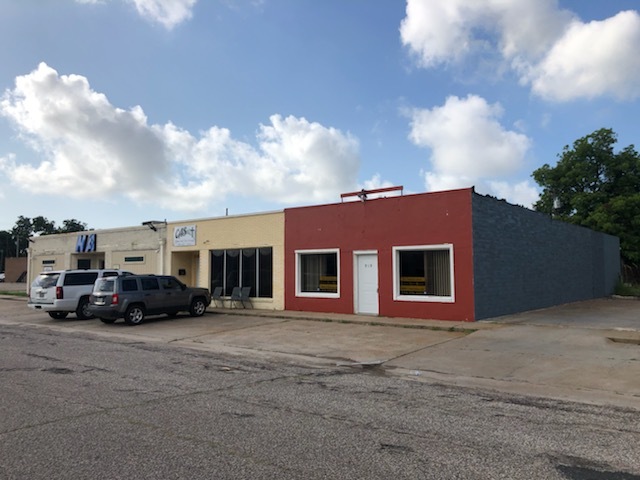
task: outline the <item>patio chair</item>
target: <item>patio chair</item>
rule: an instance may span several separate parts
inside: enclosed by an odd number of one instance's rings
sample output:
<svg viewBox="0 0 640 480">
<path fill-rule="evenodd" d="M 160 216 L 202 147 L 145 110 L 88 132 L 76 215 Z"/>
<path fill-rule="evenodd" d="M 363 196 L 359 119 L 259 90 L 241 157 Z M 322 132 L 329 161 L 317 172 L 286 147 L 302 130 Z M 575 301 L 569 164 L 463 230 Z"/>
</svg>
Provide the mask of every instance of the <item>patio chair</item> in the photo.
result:
<svg viewBox="0 0 640 480">
<path fill-rule="evenodd" d="M 243 308 L 246 308 L 246 302 L 252 307 L 251 301 L 249 295 L 250 295 L 251 287 L 234 287 L 232 292 L 231 299 L 231 305 L 232 307 L 239 302 Z"/>
<path fill-rule="evenodd" d="M 230 301 L 230 305 L 232 309 L 237 302 L 243 303 L 241 301 L 241 288 L 239 287 L 234 287 L 231 294 Z"/>
<path fill-rule="evenodd" d="M 215 287 L 211 295 L 212 300 L 214 304 L 214 306 L 217 306 L 217 302 L 220 302 L 220 306 L 224 308 L 224 299 L 222 296 L 223 288 L 221 287 Z"/>
<path fill-rule="evenodd" d="M 246 309 L 245 302 L 252 308 L 253 308 L 252 302 L 250 298 L 251 287 L 242 287 L 241 292 L 241 302 Z"/>
</svg>

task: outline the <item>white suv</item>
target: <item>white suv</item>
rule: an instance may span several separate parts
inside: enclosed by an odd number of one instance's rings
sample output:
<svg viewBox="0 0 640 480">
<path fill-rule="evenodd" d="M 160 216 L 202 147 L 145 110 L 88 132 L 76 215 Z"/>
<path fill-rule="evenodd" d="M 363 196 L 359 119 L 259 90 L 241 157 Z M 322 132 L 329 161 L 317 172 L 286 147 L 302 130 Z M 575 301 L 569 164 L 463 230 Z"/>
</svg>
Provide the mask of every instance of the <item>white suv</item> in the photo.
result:
<svg viewBox="0 0 640 480">
<path fill-rule="evenodd" d="M 89 298 L 96 280 L 103 277 L 125 275 L 132 275 L 132 273 L 120 270 L 110 269 L 87 269 L 85 270 L 70 270 L 42 272 L 33 282 L 30 287 L 28 306 L 36 310 L 46 311 L 53 319 L 65 319 L 69 313 L 74 312 L 79 319 L 88 319 L 94 317 L 88 310 Z"/>
</svg>

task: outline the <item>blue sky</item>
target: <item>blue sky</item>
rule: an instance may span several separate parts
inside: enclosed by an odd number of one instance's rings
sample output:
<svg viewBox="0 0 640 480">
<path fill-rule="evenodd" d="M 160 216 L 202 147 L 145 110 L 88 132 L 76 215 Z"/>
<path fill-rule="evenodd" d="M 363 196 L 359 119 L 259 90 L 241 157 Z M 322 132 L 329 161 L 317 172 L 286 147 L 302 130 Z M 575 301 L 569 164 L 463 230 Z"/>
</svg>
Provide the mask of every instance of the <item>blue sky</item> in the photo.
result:
<svg viewBox="0 0 640 480">
<path fill-rule="evenodd" d="M 640 88 L 640 17 L 637 0 L 583 1 L 410 0 L 406 1 L 334 0 L 50 0 L 34 1 L 10 0 L 0 3 L 0 145 L 0 230 L 12 228 L 19 216 L 44 216 L 60 225 L 72 217 L 94 228 L 133 226 L 147 220 L 181 220 L 276 210 L 288 207 L 340 201 L 340 193 L 401 184 L 408 193 L 467 187 L 529 207 L 540 193 L 530 174 L 545 162 L 554 165 L 564 146 L 598 129 L 611 127 L 618 135 L 618 149 L 637 143 Z"/>
</svg>

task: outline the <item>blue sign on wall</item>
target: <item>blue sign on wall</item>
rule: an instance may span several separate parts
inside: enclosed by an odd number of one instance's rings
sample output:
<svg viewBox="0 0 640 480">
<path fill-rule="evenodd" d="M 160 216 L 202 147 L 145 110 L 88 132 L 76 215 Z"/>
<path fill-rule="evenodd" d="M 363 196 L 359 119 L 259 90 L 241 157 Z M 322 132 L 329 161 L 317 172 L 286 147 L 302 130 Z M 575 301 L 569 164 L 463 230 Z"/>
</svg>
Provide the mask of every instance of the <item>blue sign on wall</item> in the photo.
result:
<svg viewBox="0 0 640 480">
<path fill-rule="evenodd" d="M 76 253 L 95 252 L 96 250 L 96 234 L 90 234 L 86 235 L 79 235 L 77 239 L 75 251 Z"/>
</svg>

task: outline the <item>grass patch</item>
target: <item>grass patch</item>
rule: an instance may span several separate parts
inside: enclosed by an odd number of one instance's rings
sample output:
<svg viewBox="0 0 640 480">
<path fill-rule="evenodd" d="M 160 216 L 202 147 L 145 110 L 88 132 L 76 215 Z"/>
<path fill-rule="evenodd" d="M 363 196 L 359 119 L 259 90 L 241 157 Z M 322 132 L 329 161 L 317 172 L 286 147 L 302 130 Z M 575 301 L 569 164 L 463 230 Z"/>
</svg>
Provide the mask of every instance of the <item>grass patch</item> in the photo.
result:
<svg viewBox="0 0 640 480">
<path fill-rule="evenodd" d="M 20 297 L 24 297 L 26 298 L 28 296 L 26 292 L 18 291 L 2 291 L 0 288 L 0 295 L 15 296 Z"/>
<path fill-rule="evenodd" d="M 618 282 L 615 289 L 615 294 L 622 296 L 629 296 L 640 297 L 640 284 L 633 284 L 621 282 Z"/>
</svg>

